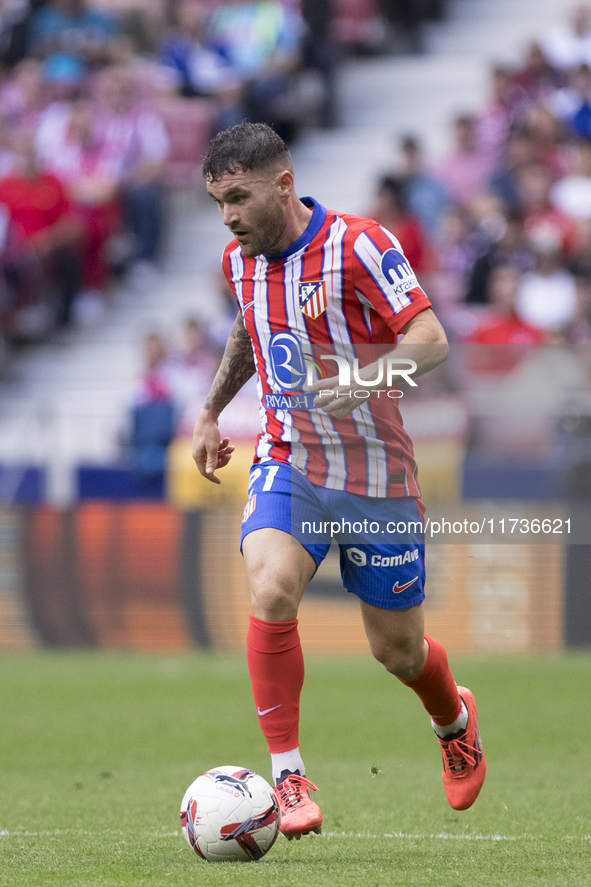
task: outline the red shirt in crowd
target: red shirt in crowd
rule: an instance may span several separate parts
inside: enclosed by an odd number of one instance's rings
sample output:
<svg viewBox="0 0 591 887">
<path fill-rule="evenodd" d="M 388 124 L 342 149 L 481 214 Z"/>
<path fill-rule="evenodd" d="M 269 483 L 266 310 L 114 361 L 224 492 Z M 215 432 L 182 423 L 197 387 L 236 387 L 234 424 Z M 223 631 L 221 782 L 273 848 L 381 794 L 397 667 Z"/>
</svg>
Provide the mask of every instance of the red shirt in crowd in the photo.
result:
<svg viewBox="0 0 591 887">
<path fill-rule="evenodd" d="M 377 209 L 367 215 L 370 219 L 374 219 L 393 234 L 399 241 L 405 256 L 416 274 L 431 274 L 436 268 L 437 264 L 434 251 L 425 232 L 417 219 L 409 214 L 400 215 L 395 217 L 383 214 Z"/>
<path fill-rule="evenodd" d="M 54 175 L 47 173 L 42 173 L 32 178 L 19 175 L 10 175 L 0 182 L 0 203 L 8 208 L 13 224 L 19 229 L 27 241 L 40 232 L 52 226 L 69 212 L 69 201 L 64 187 Z"/>
<path fill-rule="evenodd" d="M 523 322 L 516 315 L 493 320 L 476 331 L 470 341 L 478 344 L 527 345 L 542 344 L 544 340 L 544 335 L 542 331 Z"/>
<path fill-rule="evenodd" d="M 528 354 L 529 346 L 540 345 L 544 343 L 545 337 L 542 331 L 524 322 L 515 314 L 508 316 L 499 316 L 482 325 L 470 338 L 470 343 L 480 345 L 506 346 L 483 349 L 471 349 L 469 357 L 470 371 L 478 373 L 508 373 L 514 370 L 524 357 Z"/>
<path fill-rule="evenodd" d="M 575 221 L 559 209 L 550 206 L 543 210 L 536 210 L 525 213 L 524 224 L 526 235 L 534 244 L 538 236 L 542 238 L 548 236 L 556 241 L 565 256 L 571 256 L 576 253 L 577 245 L 577 230 Z"/>
</svg>

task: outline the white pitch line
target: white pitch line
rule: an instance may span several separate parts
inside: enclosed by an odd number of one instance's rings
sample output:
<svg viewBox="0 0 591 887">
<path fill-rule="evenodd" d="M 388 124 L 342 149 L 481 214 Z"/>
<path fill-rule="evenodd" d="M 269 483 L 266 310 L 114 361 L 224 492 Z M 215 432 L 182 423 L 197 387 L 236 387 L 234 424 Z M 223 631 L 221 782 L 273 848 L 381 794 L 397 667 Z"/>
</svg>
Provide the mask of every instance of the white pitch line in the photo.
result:
<svg viewBox="0 0 591 887">
<path fill-rule="evenodd" d="M 526 835 L 517 836 L 468 834 L 462 834 L 440 833 L 436 834 L 395 832 L 379 834 L 374 833 L 334 832 L 323 832 L 320 837 L 325 839 L 340 838 L 368 840 L 375 839 L 432 840 L 488 841 L 495 842 L 505 841 L 509 842 L 543 840 L 542 836 Z M 0 829 L 0 837 L 53 837 L 65 835 L 116 834 L 123 837 L 125 833 L 121 830 L 103 830 L 99 832 L 80 829 L 60 829 L 41 831 L 16 830 L 12 832 L 6 829 Z M 176 831 L 156 832 L 151 837 L 160 838 L 169 838 L 178 837 L 182 832 Z M 581 839 L 587 841 L 591 840 L 591 835 L 585 835 L 578 838 L 568 835 L 563 835 L 560 840 L 571 841 Z"/>
<path fill-rule="evenodd" d="M 440 840 L 481 841 L 497 842 L 502 841 L 512 842 L 517 841 L 527 841 L 540 840 L 541 836 L 522 835 L 518 836 L 467 834 L 460 834 L 440 833 L 436 834 L 395 832 L 380 834 L 344 832 L 326 832 L 320 836 L 327 839 L 334 838 L 381 839 Z M 564 835 L 561 840 L 570 841 L 577 840 L 574 836 Z M 582 836 L 582 840 L 591 840 L 591 835 Z"/>
<path fill-rule="evenodd" d="M 401 839 L 424 840 L 428 839 L 445 840 L 463 840 L 486 841 L 513 841 L 529 839 L 523 836 L 483 835 L 459 834 L 441 833 L 437 834 L 415 833 L 405 833 L 399 832 L 379 834 L 368 833 L 338 832 L 327 832 L 322 834 L 322 837 L 329 838 L 388 839 Z"/>
<path fill-rule="evenodd" d="M 95 830 L 91 831 L 83 829 L 59 829 L 39 831 L 21 830 L 10 831 L 6 829 L 0 829 L 0 837 L 50 837 L 66 835 L 73 835 L 106 834 L 124 837 L 125 833 L 121 830 L 115 829 L 104 829 L 100 831 Z M 181 833 L 179 829 L 174 831 L 161 831 L 153 833 L 151 837 L 160 838 L 167 838 L 179 836 Z"/>
</svg>

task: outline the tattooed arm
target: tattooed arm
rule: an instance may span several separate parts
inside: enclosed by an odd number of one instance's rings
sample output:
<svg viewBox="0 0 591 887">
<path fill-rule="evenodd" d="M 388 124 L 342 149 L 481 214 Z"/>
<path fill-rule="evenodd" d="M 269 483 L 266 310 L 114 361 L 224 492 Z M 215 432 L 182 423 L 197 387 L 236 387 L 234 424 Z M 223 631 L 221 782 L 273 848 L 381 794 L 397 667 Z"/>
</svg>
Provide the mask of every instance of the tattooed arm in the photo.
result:
<svg viewBox="0 0 591 887">
<path fill-rule="evenodd" d="M 222 483 L 214 471 L 227 465 L 235 448 L 229 444 L 229 438 L 222 439 L 218 427 L 218 416 L 255 372 L 255 367 L 250 336 L 244 326 L 242 316 L 238 314 L 227 343 L 222 360 L 205 403 L 195 425 L 193 437 L 193 458 L 201 474 L 209 480 L 217 484 Z"/>
</svg>

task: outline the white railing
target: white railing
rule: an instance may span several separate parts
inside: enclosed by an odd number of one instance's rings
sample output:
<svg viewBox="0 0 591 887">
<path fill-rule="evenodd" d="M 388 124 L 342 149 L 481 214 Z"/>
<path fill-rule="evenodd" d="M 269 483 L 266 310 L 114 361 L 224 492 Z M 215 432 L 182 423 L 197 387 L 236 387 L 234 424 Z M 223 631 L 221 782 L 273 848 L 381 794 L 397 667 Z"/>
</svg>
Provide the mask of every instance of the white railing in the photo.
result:
<svg viewBox="0 0 591 887">
<path fill-rule="evenodd" d="M 120 451 L 120 440 L 126 424 L 126 404 L 110 397 L 90 393 L 60 398 L 4 408 L 0 421 L 0 504 L 8 505 L 13 502 L 28 467 L 43 467 L 46 472 L 46 499 L 53 504 L 66 506 L 76 498 L 75 475 L 77 466 L 84 462 L 106 464 L 116 459 Z"/>
</svg>

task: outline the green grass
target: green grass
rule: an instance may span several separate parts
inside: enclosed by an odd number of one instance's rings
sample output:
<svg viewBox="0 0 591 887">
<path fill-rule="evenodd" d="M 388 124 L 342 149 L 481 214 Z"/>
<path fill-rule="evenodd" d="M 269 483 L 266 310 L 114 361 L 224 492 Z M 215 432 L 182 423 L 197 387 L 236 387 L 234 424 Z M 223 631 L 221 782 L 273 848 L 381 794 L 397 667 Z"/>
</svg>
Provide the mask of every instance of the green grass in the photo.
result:
<svg viewBox="0 0 591 887">
<path fill-rule="evenodd" d="M 370 660 L 309 659 L 303 700 L 301 739 L 309 776 L 319 784 L 325 834 L 290 843 L 281 838 L 260 863 L 211 865 L 198 860 L 179 833 L 178 810 L 185 788 L 200 772 L 219 764 L 246 765 L 269 777 L 269 763 L 257 725 L 244 660 L 202 656 L 172 659 L 118 654 L 60 653 L 0 658 L 0 885 L 76 885 L 238 885 L 248 887 L 387 885 L 449 887 L 574 887 L 591 884 L 591 656 L 575 655 L 559 658 L 452 661 L 456 678 L 475 690 L 489 769 L 483 792 L 473 809 L 459 814 L 447 806 L 441 784 L 439 751 L 419 701 Z"/>
</svg>

